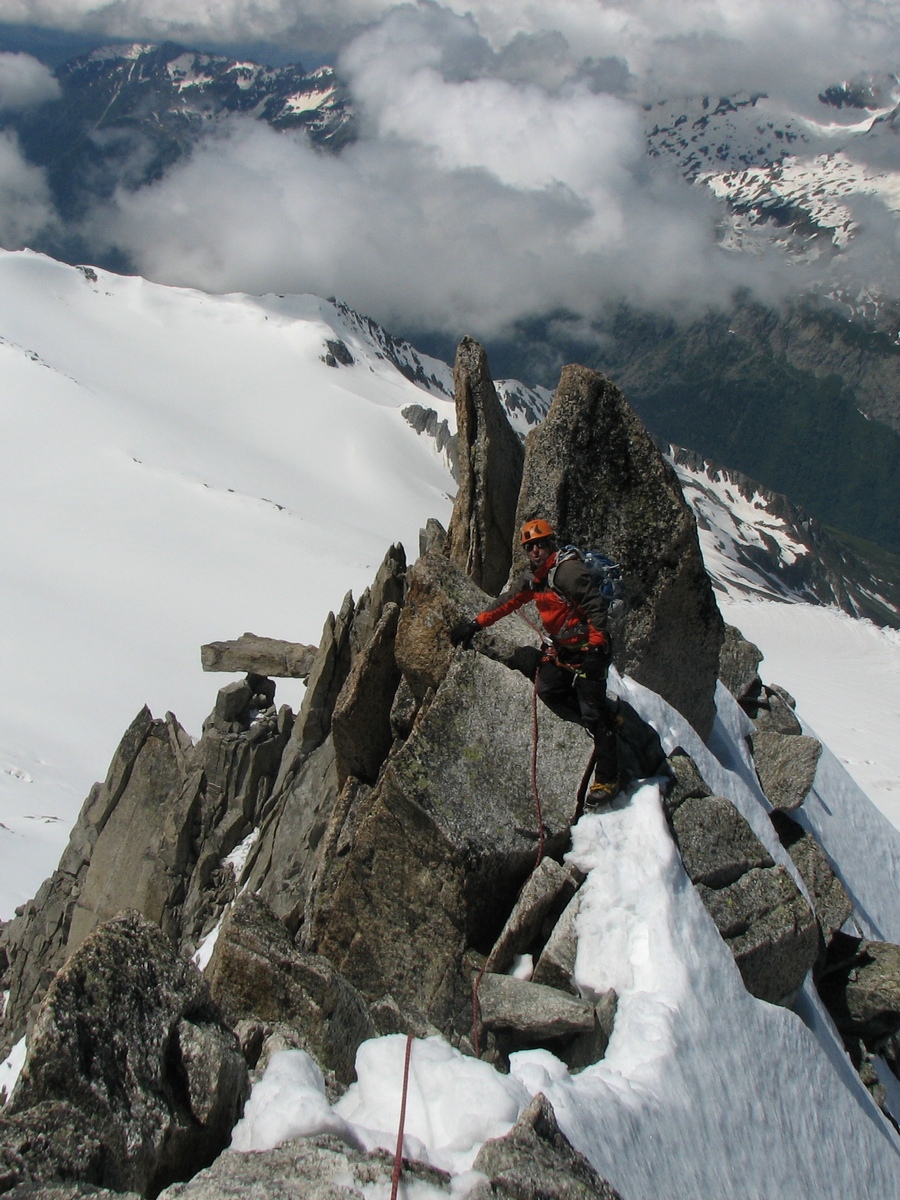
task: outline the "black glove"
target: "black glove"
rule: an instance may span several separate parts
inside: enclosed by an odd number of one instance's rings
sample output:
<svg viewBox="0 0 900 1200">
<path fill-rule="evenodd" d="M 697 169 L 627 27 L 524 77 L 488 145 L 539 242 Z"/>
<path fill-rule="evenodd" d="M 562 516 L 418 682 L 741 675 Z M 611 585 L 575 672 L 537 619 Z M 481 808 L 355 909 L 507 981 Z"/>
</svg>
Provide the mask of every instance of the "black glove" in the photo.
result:
<svg viewBox="0 0 900 1200">
<path fill-rule="evenodd" d="M 481 628 L 477 621 L 473 620 L 464 620 L 455 625 L 450 634 L 450 641 L 455 646 L 462 645 L 467 646 L 471 639 Z"/>
</svg>

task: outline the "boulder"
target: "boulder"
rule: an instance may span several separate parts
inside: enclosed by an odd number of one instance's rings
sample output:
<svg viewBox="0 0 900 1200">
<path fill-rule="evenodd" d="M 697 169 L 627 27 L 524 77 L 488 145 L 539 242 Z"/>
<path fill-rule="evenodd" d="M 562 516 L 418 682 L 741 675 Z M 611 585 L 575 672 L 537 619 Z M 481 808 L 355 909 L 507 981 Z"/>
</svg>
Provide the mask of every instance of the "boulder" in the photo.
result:
<svg viewBox="0 0 900 1200">
<path fill-rule="evenodd" d="M 753 720 L 757 730 L 761 732 L 771 730 L 786 735 L 802 735 L 802 726 L 795 714 L 796 702 L 783 688 L 765 686 L 754 700 L 745 704 L 746 709 Z"/>
<path fill-rule="evenodd" d="M 484 1142 L 472 1167 L 488 1177 L 490 1189 L 473 1193 L 480 1200 L 490 1197 L 502 1200 L 620 1200 L 619 1194 L 596 1172 L 584 1156 L 575 1150 L 559 1128 L 552 1107 L 543 1094 L 538 1093 L 505 1137 Z"/>
<path fill-rule="evenodd" d="M 390 1194 L 394 1156 L 384 1151 L 367 1152 L 352 1148 L 332 1135 L 291 1140 L 273 1149 L 251 1153 L 227 1151 L 209 1168 L 200 1172 L 188 1183 L 171 1185 L 161 1193 L 157 1200 L 286 1200 L 358 1200 L 361 1195 L 386 1196 Z M 401 1195 L 445 1196 L 452 1200 L 451 1180 L 448 1174 L 426 1164 L 404 1159 Z"/>
<path fill-rule="evenodd" d="M 746 986 L 753 995 L 773 1003 L 791 1003 L 818 954 L 818 926 L 811 908 L 784 867 L 778 866 L 734 805 L 726 799 L 705 794 L 685 796 L 677 805 L 667 802 L 670 827 L 686 870 L 724 940 L 729 945 Z M 671 756 L 676 774 L 675 792 L 707 790 L 691 759 L 681 752 Z"/>
<path fill-rule="evenodd" d="M 729 886 L 716 889 L 698 883 L 698 892 L 720 933 L 730 948 L 748 991 L 759 999 L 778 1004 L 790 1004 L 816 960 L 818 948 L 818 928 L 812 911 L 786 870 L 777 865 L 773 868 L 753 868 Z"/>
<path fill-rule="evenodd" d="M 673 471 L 617 388 L 609 380 L 581 366 L 566 366 L 546 419 L 527 436 L 523 480 L 515 525 L 539 516 L 549 520 L 562 541 L 604 550 L 621 565 L 628 588 L 630 609 L 614 642 L 615 665 L 661 695 L 680 711 L 704 738 L 710 733 L 715 716 L 714 698 L 724 627 L 702 559 L 694 518 Z M 513 569 L 522 558 L 514 555 Z"/>
<path fill-rule="evenodd" d="M 817 977 L 817 989 L 841 1034 L 860 1037 L 868 1043 L 893 1036 L 900 1031 L 900 946 L 889 943 L 844 937 L 832 943 L 839 952 Z"/>
<path fill-rule="evenodd" d="M 97 1172 L 93 1164 L 88 1182 L 153 1195 L 170 1181 L 187 1178 L 201 1165 L 209 1164 L 227 1144 L 249 1092 L 249 1078 L 236 1036 L 225 1025 L 202 976 L 191 962 L 177 955 L 159 929 L 133 912 L 120 915 L 91 934 L 52 981 L 35 1020 L 26 1060 L 5 1114 L 23 1116 L 45 1104 L 64 1104 L 76 1109 L 113 1153 Z"/>
<path fill-rule="evenodd" d="M 97 1187 L 91 1184 L 85 1184 L 68 1182 L 64 1184 L 22 1184 L 4 1193 L 6 1200 L 83 1200 L 141 1200 L 137 1193 L 129 1192 L 125 1193 Z"/>
<path fill-rule="evenodd" d="M 377 1032 L 362 998 L 323 958 L 298 951 L 286 926 L 260 898 L 247 891 L 237 900 L 223 922 L 206 972 L 212 997 L 232 1027 L 243 1021 L 288 1025 L 298 1033 L 295 1046 L 308 1052 L 324 1070 L 333 1072 L 338 1082 L 346 1087 L 355 1078 L 354 1061 L 359 1044 Z"/>
<path fill-rule="evenodd" d="M 457 650 L 452 666 L 429 706 L 421 712 L 406 743 L 389 760 L 354 827 L 345 851 L 330 860 L 331 877 L 313 905 L 310 948 L 325 955 L 365 995 L 376 998 L 390 992 L 402 1006 L 418 1009 L 442 1030 L 460 1015 L 464 1028 L 470 1021 L 470 979 L 462 960 L 468 945 L 486 952 L 494 943 L 522 885 L 534 866 L 539 838 L 531 778 L 532 729 L 530 684 L 520 675 L 478 654 Z M 585 731 L 544 712 L 540 718 L 538 776 L 547 854 L 560 854 L 565 845 L 579 782 L 591 749 Z"/>
<path fill-rule="evenodd" d="M 762 789 L 773 808 L 788 811 L 798 808 L 803 802 L 812 787 L 822 747 L 817 739 L 804 735 L 788 735 L 769 728 L 754 734 L 751 740 L 754 764 Z"/>
<path fill-rule="evenodd" d="M 509 574 L 517 500 L 522 478 L 523 448 L 494 389 L 484 348 L 467 336 L 458 347 L 454 371 L 455 396 L 458 437 L 459 485 L 449 528 L 445 551 L 452 563 L 487 593 L 495 595 L 501 591 Z"/>
<path fill-rule="evenodd" d="M 38 1103 L 21 1113 L 0 1116 L 0 1191 L 6 1196 L 21 1196 L 22 1200 L 57 1196 L 62 1200 L 88 1193 L 86 1189 L 106 1180 L 118 1180 L 119 1161 L 124 1157 L 125 1148 L 120 1132 L 109 1123 L 102 1125 L 70 1103 L 53 1100 Z M 104 1196 L 118 1196 L 118 1192 L 103 1191 Z M 51 1182 L 65 1180 L 65 1184 Z"/>
<path fill-rule="evenodd" d="M 478 1004 L 482 1027 L 487 1030 L 512 1031 L 519 1043 L 532 1045 L 577 1034 L 593 1033 L 595 1020 L 593 1004 L 555 989 L 506 975 L 485 973 L 481 979 L 478 989 Z"/>
<path fill-rule="evenodd" d="M 694 883 L 701 883 L 713 888 L 723 888 L 754 868 L 774 867 L 774 861 L 747 822 L 729 800 L 720 797 L 708 796 L 685 799 L 671 817 L 672 829 L 687 873 Z"/>
<path fill-rule="evenodd" d="M 845 923 L 853 912 L 853 904 L 843 885 L 834 872 L 825 854 L 812 834 L 783 812 L 777 810 L 772 812 L 771 819 L 781 843 L 788 852 L 802 879 L 810 898 L 826 944 Z"/>
<path fill-rule="evenodd" d="M 246 632 L 235 640 L 214 642 L 201 646 L 201 665 L 203 670 L 209 672 L 242 672 L 277 678 L 307 678 L 318 648 L 314 646 L 265 637 L 261 637 L 250 632 Z"/>
<path fill-rule="evenodd" d="M 491 598 L 446 558 L 430 552 L 417 561 L 409 570 L 407 599 L 400 617 L 395 648 L 397 662 L 413 695 L 420 701 L 428 689 L 437 689 L 449 669 L 455 653 L 449 639 L 450 630 L 463 618 L 472 617 L 491 603 Z M 541 636 L 517 613 L 476 635 L 473 644 L 480 652 L 503 662 L 515 663 L 517 654 L 524 645 L 537 647 Z"/>
<path fill-rule="evenodd" d="M 577 948 L 576 918 L 580 907 L 580 894 L 576 893 L 572 898 L 555 925 L 536 963 L 532 976 L 532 982 L 577 995 L 578 991 L 574 983 L 574 977 Z"/>
<path fill-rule="evenodd" d="M 579 881 L 574 870 L 564 868 L 552 859 L 544 858 L 527 880 L 503 929 L 488 957 L 486 967 L 487 972 L 503 973 L 511 966 L 516 955 L 526 953 L 540 937 L 543 924 L 554 909 L 558 911 L 565 906 L 574 893 Z"/>
<path fill-rule="evenodd" d="M 740 631 L 727 623 L 724 627 L 724 636 L 719 655 L 719 679 L 738 701 L 742 701 L 746 696 L 756 694 L 762 685 L 757 671 L 764 655 L 756 645 L 744 638 Z"/>
</svg>

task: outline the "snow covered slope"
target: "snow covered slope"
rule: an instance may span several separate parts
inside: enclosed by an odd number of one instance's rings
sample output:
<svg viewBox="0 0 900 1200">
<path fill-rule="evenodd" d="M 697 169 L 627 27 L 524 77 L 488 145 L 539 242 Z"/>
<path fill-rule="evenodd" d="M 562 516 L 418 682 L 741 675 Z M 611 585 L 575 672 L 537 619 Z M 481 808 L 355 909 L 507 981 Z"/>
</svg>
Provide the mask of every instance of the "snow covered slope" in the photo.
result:
<svg viewBox="0 0 900 1200">
<path fill-rule="evenodd" d="M 664 101 L 648 108 L 646 130 L 650 156 L 673 163 L 686 179 L 726 201 L 729 215 L 719 235 L 723 246 L 755 254 L 773 245 L 800 261 L 826 260 L 845 249 L 864 232 L 876 209 L 894 216 L 900 209 L 900 162 L 896 149 L 896 130 L 900 112 L 900 85 L 894 75 L 881 80 L 830 87 L 819 97 L 823 106 L 814 119 L 796 114 L 762 94 L 718 98 L 700 97 Z M 886 258 L 869 266 L 869 285 L 841 286 L 839 270 L 831 284 L 831 294 L 845 303 L 854 316 L 895 322 L 896 284 L 893 267 Z M 891 323 L 888 331 L 896 340 L 896 327 Z"/>
<path fill-rule="evenodd" d="M 315 297 L 217 297 L 62 265 L 33 253 L 0 254 L 0 361 L 4 386 L 0 420 L 0 633 L 6 681 L 0 700 L 0 918 L 6 918 L 54 868 L 88 788 L 103 772 L 126 726 L 145 702 L 157 716 L 171 709 L 195 737 L 220 685 L 230 679 L 201 673 L 199 645 L 245 632 L 318 643 L 324 618 L 350 588 L 359 597 L 391 542 L 401 541 L 414 558 L 420 527 L 429 516 L 449 519 L 451 481 L 429 438 L 418 438 L 399 411 L 424 395 L 366 334 L 365 323 Z M 407 347 L 403 364 L 427 378 L 440 364 L 424 363 Z M 427 401 L 455 426 L 454 405 L 437 390 Z M 278 701 L 299 705 L 303 685 L 280 685 Z M 325 361 L 339 345 L 337 367 Z"/>
</svg>

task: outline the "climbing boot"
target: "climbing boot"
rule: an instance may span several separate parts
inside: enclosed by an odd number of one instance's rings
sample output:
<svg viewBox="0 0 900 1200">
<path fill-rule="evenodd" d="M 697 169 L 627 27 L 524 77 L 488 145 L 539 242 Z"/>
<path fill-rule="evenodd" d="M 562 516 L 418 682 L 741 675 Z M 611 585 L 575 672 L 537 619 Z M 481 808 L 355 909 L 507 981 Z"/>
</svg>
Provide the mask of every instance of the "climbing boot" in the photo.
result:
<svg viewBox="0 0 900 1200">
<path fill-rule="evenodd" d="M 620 790 L 620 781 L 617 776 L 614 780 L 606 781 L 595 780 L 590 786 L 585 801 L 585 809 L 589 811 L 599 809 L 610 803 L 618 794 Z"/>
</svg>

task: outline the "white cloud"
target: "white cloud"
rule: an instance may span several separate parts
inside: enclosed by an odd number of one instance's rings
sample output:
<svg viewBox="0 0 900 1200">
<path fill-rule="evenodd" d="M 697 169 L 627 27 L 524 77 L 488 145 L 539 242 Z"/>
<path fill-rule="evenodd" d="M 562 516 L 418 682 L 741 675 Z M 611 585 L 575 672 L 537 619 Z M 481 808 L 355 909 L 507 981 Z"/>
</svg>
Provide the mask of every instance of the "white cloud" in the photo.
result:
<svg viewBox="0 0 900 1200">
<path fill-rule="evenodd" d="M 334 293 L 388 324 L 494 334 L 517 318 L 562 307 L 588 317 L 607 299 L 619 297 L 675 309 L 725 301 L 738 284 L 772 300 L 807 282 L 773 253 L 729 256 L 715 245 L 722 208 L 711 196 L 648 166 L 641 103 L 646 97 L 768 91 L 776 112 L 790 107 L 813 111 L 821 89 L 866 67 L 895 69 L 900 59 L 900 8 L 872 0 L 696 0 L 676 5 L 664 0 L 452 0 L 394 4 L 379 0 L 121 0 L 104 5 L 82 0 L 0 0 L 0 16 L 101 27 L 121 37 L 197 36 L 226 39 L 330 37 L 360 118 L 360 141 L 335 156 L 312 151 L 300 135 L 278 135 L 251 122 L 237 121 L 153 186 L 121 194 L 90 221 L 90 231 L 130 251 L 139 269 L 155 279 L 216 289 Z"/>
<path fill-rule="evenodd" d="M 247 119 L 233 123 L 229 136 L 207 140 L 193 158 L 157 184 L 134 193 L 120 193 L 113 208 L 96 215 L 97 228 L 132 252 L 140 272 L 160 281 L 210 289 L 335 294 L 387 324 L 492 335 L 519 317 L 562 307 L 592 315 L 606 299 L 623 294 L 634 301 L 677 307 L 726 301 L 736 284 L 748 281 L 745 267 L 715 247 L 712 210 L 677 179 L 638 187 L 611 152 L 610 171 L 576 189 L 570 181 L 542 176 L 530 187 L 504 179 L 481 163 L 441 162 L 438 150 L 395 138 L 360 142 L 336 158 L 311 149 L 303 137 L 280 135 Z M 764 262 L 752 264 L 758 286 L 768 287 Z"/>
<path fill-rule="evenodd" d="M 641 93 L 652 96 L 755 89 L 813 99 L 822 86 L 862 70 L 895 70 L 900 57 L 900 9 L 885 0 L 678 0 L 556 0 L 444 0 L 443 8 L 459 16 L 469 15 L 490 48 L 506 60 L 507 70 L 527 70 L 534 79 L 559 71 L 561 54 L 575 61 L 619 59 L 627 64 Z M 404 7 L 421 15 L 430 6 L 422 1 L 405 5 L 383 0 L 98 0 L 0 0 L 0 20 L 103 32 L 116 39 L 178 37 L 207 42 L 271 39 L 301 49 L 335 50 L 365 27 Z"/>
<path fill-rule="evenodd" d="M 7 249 L 23 249 L 43 230 L 55 223 L 55 213 L 43 171 L 25 161 L 13 134 L 0 133 L 0 245 Z"/>
<path fill-rule="evenodd" d="M 0 110 L 24 109 L 59 96 L 59 86 L 50 69 L 28 54 L 0 52 Z"/>
</svg>

